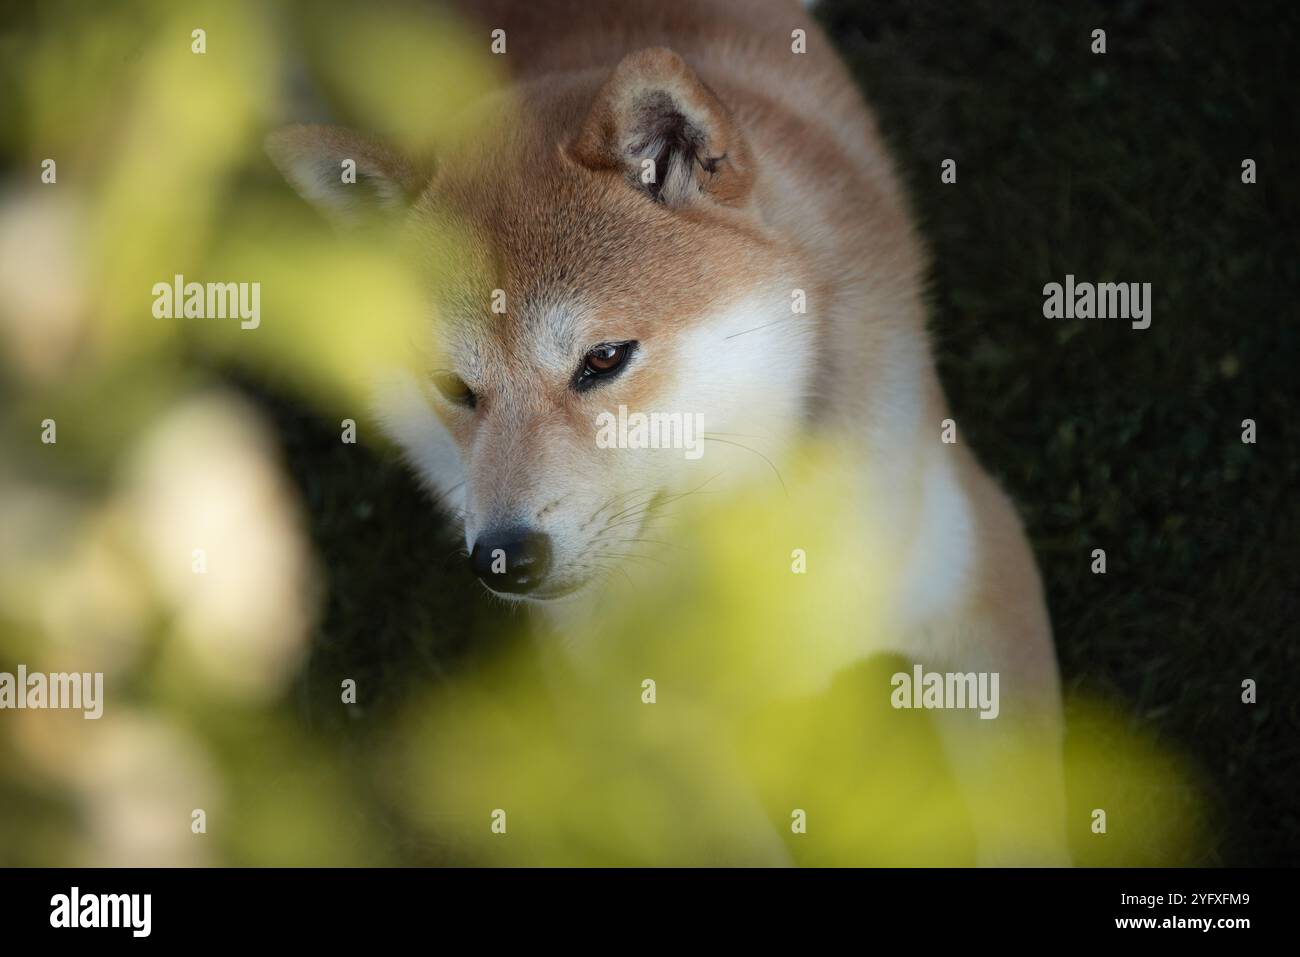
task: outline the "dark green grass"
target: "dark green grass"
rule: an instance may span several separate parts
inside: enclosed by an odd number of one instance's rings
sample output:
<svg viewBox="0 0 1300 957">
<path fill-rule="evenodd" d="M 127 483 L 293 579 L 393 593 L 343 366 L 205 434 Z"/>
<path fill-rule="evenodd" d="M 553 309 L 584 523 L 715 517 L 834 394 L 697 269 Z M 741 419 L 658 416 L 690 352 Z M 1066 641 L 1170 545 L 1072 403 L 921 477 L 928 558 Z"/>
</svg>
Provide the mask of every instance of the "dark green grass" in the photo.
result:
<svg viewBox="0 0 1300 957">
<path fill-rule="evenodd" d="M 1117 703 L 1136 728 L 1191 760 L 1213 805 L 1208 847 L 1194 859 L 1207 864 L 1295 863 L 1300 858 L 1299 763 L 1297 535 L 1300 531 L 1296 218 L 1293 83 L 1286 67 L 1298 37 L 1293 3 L 1099 5 L 898 0 L 866 4 L 840 0 L 818 12 L 879 114 L 932 251 L 932 324 L 941 370 L 962 435 L 1018 502 L 1043 569 L 1066 688 Z M 370 714 L 459 666 L 467 651 L 510 634 L 511 617 L 473 587 L 454 540 L 401 467 L 360 447 L 341 446 L 334 428 L 268 399 L 282 429 L 289 465 L 301 483 L 330 588 L 311 664 L 299 687 L 302 716 L 344 748 L 365 751 L 384 722 L 348 721 L 337 705 L 340 676 L 359 679 Z M 1055 321 L 1042 318 L 1042 285 L 1068 273 L 1081 280 L 1151 282 L 1155 296 L 1152 327 L 1140 333 L 1121 320 Z M 390 849 L 399 861 L 439 860 L 440 849 L 412 846 L 394 824 Z M 958 160 L 958 184 L 940 184 L 939 163 L 948 156 Z M 1239 685 L 1247 676 L 1259 682 L 1259 704 L 1242 705 Z M 1245 156 L 1260 164 L 1257 186 L 1239 182 Z M 1090 54 L 1089 34 L 1106 28 L 1109 53 Z M 1258 422 L 1258 445 L 1240 443 L 1242 418 Z M 1091 549 L 1107 550 L 1108 574 L 1090 573 Z"/>
<path fill-rule="evenodd" d="M 1300 862 L 1300 718 L 1298 660 L 1300 490 L 1297 292 L 1296 113 L 1292 72 L 1298 12 L 1294 4 L 1009 4 L 920 0 L 865 4 L 828 2 L 819 15 L 867 92 L 906 179 L 933 255 L 932 321 L 942 376 L 963 435 L 1013 495 L 1028 526 L 1045 579 L 1065 685 L 1123 703 L 1135 726 L 1192 757 L 1216 806 L 1207 863 L 1258 864 Z M 1041 317 L 1043 285 L 1070 273 L 1080 280 L 1152 282 L 1153 326 L 1141 333 L 1116 320 L 1053 321 Z M 938 166 L 946 156 L 958 160 L 958 184 L 942 185 Z M 1259 704 L 1242 705 L 1240 684 L 1247 676 L 1259 682 Z M 1242 185 L 1239 166 L 1247 156 L 1259 163 L 1259 183 Z M 1093 28 L 1107 30 L 1108 53 L 1097 57 L 1088 50 Z M 1240 442 L 1242 418 L 1258 422 L 1258 445 Z M 1090 573 L 1090 552 L 1107 551 L 1107 575 Z"/>
</svg>

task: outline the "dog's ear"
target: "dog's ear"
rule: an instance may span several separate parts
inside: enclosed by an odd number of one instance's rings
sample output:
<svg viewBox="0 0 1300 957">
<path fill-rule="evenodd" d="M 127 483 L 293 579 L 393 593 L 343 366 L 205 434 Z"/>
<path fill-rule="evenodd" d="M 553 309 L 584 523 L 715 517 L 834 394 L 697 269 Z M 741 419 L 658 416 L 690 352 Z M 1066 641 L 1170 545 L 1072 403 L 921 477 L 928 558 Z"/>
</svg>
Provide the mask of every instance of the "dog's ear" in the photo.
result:
<svg viewBox="0 0 1300 957">
<path fill-rule="evenodd" d="M 570 156 L 592 170 L 620 170 L 631 185 L 671 208 L 706 202 L 741 208 L 748 202 L 754 178 L 753 160 L 750 148 L 730 111 L 677 54 L 665 48 L 651 48 L 625 56 L 600 90 L 580 132 L 570 148 Z"/>
<path fill-rule="evenodd" d="M 266 150 L 277 167 L 301 196 L 316 206 L 336 224 L 349 227 L 376 220 L 407 209 L 428 182 L 430 173 L 381 143 L 345 128 L 319 125 L 294 125 L 277 130 L 267 137 Z"/>
</svg>

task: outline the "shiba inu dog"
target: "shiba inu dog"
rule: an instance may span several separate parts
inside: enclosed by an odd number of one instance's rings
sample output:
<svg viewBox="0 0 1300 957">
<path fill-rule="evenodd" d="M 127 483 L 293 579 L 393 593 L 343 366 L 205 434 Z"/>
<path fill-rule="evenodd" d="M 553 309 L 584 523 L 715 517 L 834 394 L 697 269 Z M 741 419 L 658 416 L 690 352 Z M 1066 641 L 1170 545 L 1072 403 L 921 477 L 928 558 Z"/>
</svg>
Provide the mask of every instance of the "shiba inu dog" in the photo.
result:
<svg viewBox="0 0 1300 957">
<path fill-rule="evenodd" d="M 665 505 L 701 480 L 681 450 L 600 447 L 600 417 L 619 409 L 698 415 L 719 453 L 761 469 L 776 463 L 807 433 L 829 436 L 860 471 L 876 510 L 889 518 L 886 544 L 897 568 L 898 649 L 914 660 L 1000 674 L 1004 715 L 1017 710 L 1059 748 L 1058 678 L 1048 616 L 1033 557 L 1011 504 L 961 441 L 941 440 L 949 414 L 927 340 L 922 292 L 926 259 L 886 149 L 859 92 L 816 25 L 797 4 L 781 0 L 487 1 L 466 7 L 484 37 L 503 29 L 512 84 L 475 107 L 497 121 L 428 168 L 358 133 L 331 127 L 295 126 L 271 135 L 268 150 L 287 178 L 308 199 L 343 221 L 363 214 L 358 196 L 401 214 L 416 234 L 455 223 L 469 247 L 434 283 L 441 322 L 426 375 L 384 384 L 378 404 L 383 421 L 429 488 L 463 521 L 466 548 L 476 572 L 494 593 L 551 611 L 558 621 L 597 605 L 612 565 L 647 546 L 641 533 Z M 1038 841 L 1030 854 L 1015 827 L 992 812 L 978 814 L 984 861 L 1059 860 L 1059 836 Z M 994 751 L 957 734 L 950 758 L 960 775 L 998 774 Z M 339 164 L 354 159 L 364 190 L 339 182 Z M 947 719 L 968 729 L 969 713 Z"/>
</svg>

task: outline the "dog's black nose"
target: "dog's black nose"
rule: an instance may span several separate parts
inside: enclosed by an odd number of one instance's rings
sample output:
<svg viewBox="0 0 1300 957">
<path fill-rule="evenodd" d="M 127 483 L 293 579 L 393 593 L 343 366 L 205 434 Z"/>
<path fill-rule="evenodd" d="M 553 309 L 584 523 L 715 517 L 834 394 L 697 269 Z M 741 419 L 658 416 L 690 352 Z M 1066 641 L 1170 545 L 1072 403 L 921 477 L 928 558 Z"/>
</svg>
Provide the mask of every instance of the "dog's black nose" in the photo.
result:
<svg viewBox="0 0 1300 957">
<path fill-rule="evenodd" d="M 489 532 L 479 535 L 470 555 L 470 563 L 475 573 L 488 587 L 497 592 L 511 594 L 526 594 L 537 588 L 549 572 L 551 553 L 549 536 L 520 527 Z"/>
</svg>

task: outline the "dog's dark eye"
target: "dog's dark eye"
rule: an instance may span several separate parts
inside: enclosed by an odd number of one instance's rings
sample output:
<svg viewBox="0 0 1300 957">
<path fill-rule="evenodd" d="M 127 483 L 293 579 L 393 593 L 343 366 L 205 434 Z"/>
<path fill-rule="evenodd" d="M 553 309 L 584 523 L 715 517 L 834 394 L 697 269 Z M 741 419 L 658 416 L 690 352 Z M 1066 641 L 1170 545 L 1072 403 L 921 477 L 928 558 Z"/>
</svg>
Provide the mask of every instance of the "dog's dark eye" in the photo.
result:
<svg viewBox="0 0 1300 957">
<path fill-rule="evenodd" d="M 588 351 L 584 358 L 584 363 L 578 377 L 577 385 L 580 389 L 589 387 L 599 380 L 615 375 L 624 365 L 636 346 L 636 342 L 624 342 L 620 343 L 603 343 Z"/>
<path fill-rule="evenodd" d="M 432 374 L 432 381 L 436 388 L 448 401 L 472 408 L 476 403 L 476 396 L 464 381 L 458 376 L 453 373 L 440 371 Z"/>
</svg>

